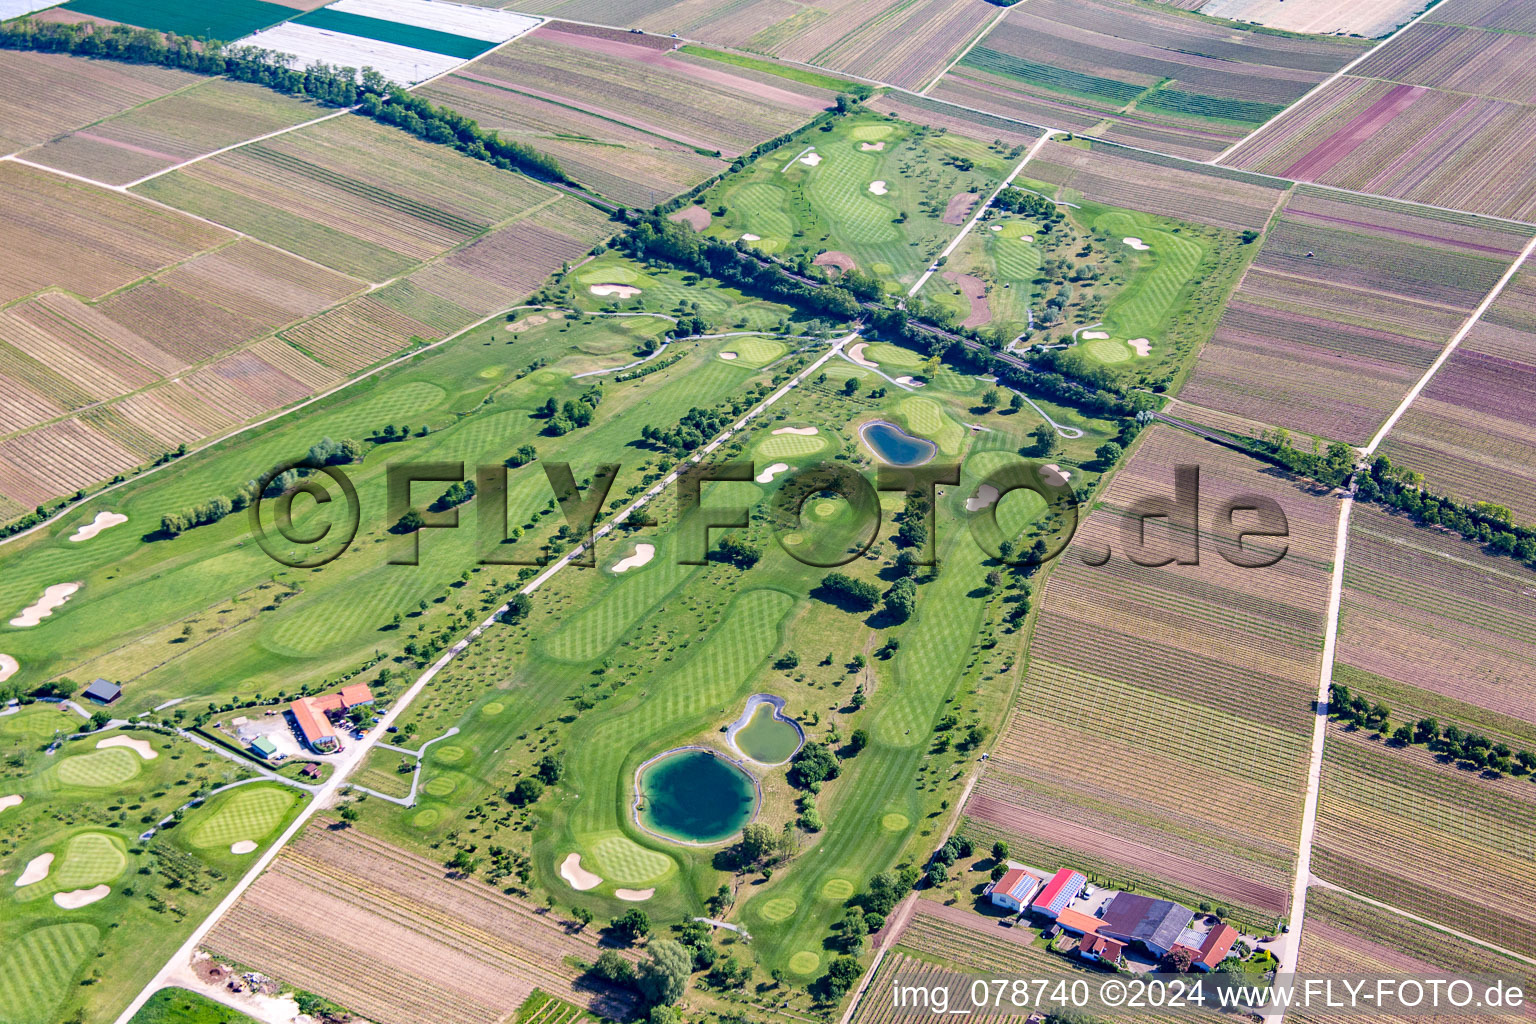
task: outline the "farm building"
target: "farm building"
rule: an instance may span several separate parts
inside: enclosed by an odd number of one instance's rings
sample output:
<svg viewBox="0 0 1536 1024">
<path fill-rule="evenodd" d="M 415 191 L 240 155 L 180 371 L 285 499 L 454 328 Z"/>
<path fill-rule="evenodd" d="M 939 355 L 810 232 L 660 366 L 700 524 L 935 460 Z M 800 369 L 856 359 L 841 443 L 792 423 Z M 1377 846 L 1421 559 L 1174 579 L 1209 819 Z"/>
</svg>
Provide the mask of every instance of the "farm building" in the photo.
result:
<svg viewBox="0 0 1536 1024">
<path fill-rule="evenodd" d="M 303 766 L 300 770 L 300 774 L 307 778 L 318 779 L 321 774 L 320 766 L 312 762 Z"/>
<path fill-rule="evenodd" d="M 1017 912 L 1022 912 L 1041 884 L 1035 876 L 1022 869 L 1015 868 L 1009 870 L 999 879 L 988 884 L 984 891 L 993 904 Z"/>
<path fill-rule="evenodd" d="M 249 744 L 250 748 L 260 756 L 266 759 L 272 759 L 277 753 L 277 747 L 270 739 L 264 736 L 258 736 Z"/>
<path fill-rule="evenodd" d="M 374 698 L 366 684 L 352 684 L 335 693 L 317 697 L 302 697 L 292 702 L 290 709 L 296 727 L 306 743 L 317 752 L 328 752 L 340 748 L 340 739 L 329 717 L 334 713 L 344 713 L 355 707 L 372 703 Z"/>
<path fill-rule="evenodd" d="M 1091 935 L 1097 935 L 1103 922 L 1095 917 L 1067 907 L 1062 909 L 1056 916 L 1056 922 L 1062 929 L 1076 934 Z"/>
<path fill-rule="evenodd" d="M 1116 940 L 1102 936 L 1085 934 L 1077 941 L 1076 953 L 1085 960 L 1106 962 L 1112 964 L 1119 964 L 1124 954 L 1124 944 Z"/>
<path fill-rule="evenodd" d="M 1128 944 L 1140 943 L 1153 953 L 1161 957 L 1170 951 L 1193 919 L 1193 912 L 1178 904 L 1131 893 L 1121 892 L 1116 894 L 1104 910 L 1100 927 L 1101 934 Z"/>
<path fill-rule="evenodd" d="M 99 704 L 106 705 L 112 704 L 120 697 L 122 690 L 120 686 L 102 678 L 97 678 L 85 690 L 83 696 L 87 699 Z"/>
<path fill-rule="evenodd" d="M 1076 897 L 1081 893 L 1087 881 L 1085 876 L 1079 872 L 1065 868 L 1058 871 L 1031 904 L 1030 910 L 1054 919 Z"/>
<path fill-rule="evenodd" d="M 1236 929 L 1226 924 L 1219 924 L 1209 932 L 1199 946 L 1195 947 L 1179 942 L 1172 948 L 1188 950 L 1192 957 L 1192 966 L 1198 970 L 1211 971 L 1228 956 L 1239 935 Z"/>
</svg>

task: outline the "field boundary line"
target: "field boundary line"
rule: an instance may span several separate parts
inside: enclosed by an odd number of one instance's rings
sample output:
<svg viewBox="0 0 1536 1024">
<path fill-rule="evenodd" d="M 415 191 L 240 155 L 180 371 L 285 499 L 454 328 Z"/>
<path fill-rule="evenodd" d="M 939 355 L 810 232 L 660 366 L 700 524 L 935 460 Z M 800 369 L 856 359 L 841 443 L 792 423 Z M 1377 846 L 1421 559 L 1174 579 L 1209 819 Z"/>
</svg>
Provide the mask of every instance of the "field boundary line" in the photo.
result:
<svg viewBox="0 0 1536 1024">
<path fill-rule="evenodd" d="M 491 611 L 481 622 L 439 656 L 391 706 L 362 741 L 358 741 L 334 766 L 332 776 L 314 792 L 314 797 L 199 924 L 116 1018 L 116 1024 L 128 1024 L 154 993 L 172 983 L 174 974 L 195 952 L 219 920 L 223 918 L 312 817 L 338 793 L 352 773 L 427 685 L 476 639 L 489 629 L 510 606 L 510 600 Z M 697 464 L 838 354 L 846 343 L 859 335 L 857 330 L 834 341 L 826 352 L 677 467 L 519 590 L 518 595 L 531 595 L 613 529 L 676 481 L 688 463 Z"/>
<path fill-rule="evenodd" d="M 1441 6 L 1440 0 L 1435 0 L 1419 14 L 1317 85 L 1265 122 L 1212 159 L 1203 163 L 1218 165 L 1250 141 L 1275 123 L 1288 112 L 1311 98 L 1346 75 L 1352 69 L 1426 18 Z"/>
<path fill-rule="evenodd" d="M 917 91 L 918 95 L 926 96 L 940 81 L 984 39 L 994 31 L 1013 8 L 1019 5 L 1016 1 L 1013 5 L 1003 7 L 992 19 L 964 48 L 956 57 L 952 60 L 929 82 Z"/>
<path fill-rule="evenodd" d="M 976 212 L 938 256 L 930 261 L 927 268 L 907 294 L 908 299 L 915 296 L 937 270 L 941 260 L 946 260 L 981 220 L 1002 191 L 1009 187 L 1026 166 L 1046 143 L 1058 133 L 1057 129 L 1045 127 L 1042 135 L 1030 148 L 1023 158 L 985 201 L 978 204 Z"/>
<path fill-rule="evenodd" d="M 1533 236 L 1490 291 L 1444 348 L 1440 354 L 1383 424 L 1362 452 L 1367 457 L 1373 455 L 1386 436 L 1460 344 L 1481 319 L 1536 248 L 1536 236 Z"/>
<path fill-rule="evenodd" d="M 126 186 L 114 185 L 99 181 L 77 174 L 34 162 L 12 153 L 0 159 L 6 161 L 14 162 L 36 170 L 57 175 L 65 178 L 100 188 L 124 194 L 128 194 Z"/>
<path fill-rule="evenodd" d="M 221 155 L 248 145 L 254 144 L 333 119 L 342 115 L 352 113 L 359 108 L 356 105 L 334 111 L 320 117 L 242 141 L 190 159 L 124 184 L 121 188 L 128 190 L 159 177 L 182 169 L 193 164 Z"/>
<path fill-rule="evenodd" d="M 1313 884 L 1321 888 L 1341 893 L 1346 896 L 1443 933 L 1532 966 L 1536 966 L 1536 960 L 1507 948 L 1451 928 L 1397 907 L 1374 899 L 1321 878 L 1314 876 Z"/>
</svg>

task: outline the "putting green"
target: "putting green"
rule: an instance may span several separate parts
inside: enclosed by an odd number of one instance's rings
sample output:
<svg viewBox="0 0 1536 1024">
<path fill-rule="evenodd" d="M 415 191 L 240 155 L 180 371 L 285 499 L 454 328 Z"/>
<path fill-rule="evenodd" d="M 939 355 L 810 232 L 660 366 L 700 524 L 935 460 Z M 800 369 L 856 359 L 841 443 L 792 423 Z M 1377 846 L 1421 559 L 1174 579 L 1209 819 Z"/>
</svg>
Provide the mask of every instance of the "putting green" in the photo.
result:
<svg viewBox="0 0 1536 1024">
<path fill-rule="evenodd" d="M 875 141 L 889 137 L 895 129 L 889 125 L 869 124 L 871 125 L 856 125 L 850 132 L 850 136 L 853 140 L 862 142 L 867 141 Z"/>
<path fill-rule="evenodd" d="M 56 768 L 58 781 L 66 785 L 94 788 L 106 788 L 118 785 L 137 775 L 140 771 L 141 759 L 138 754 L 126 748 L 117 747 L 98 750 L 87 754 L 71 756 L 61 761 Z"/>
<path fill-rule="evenodd" d="M 505 709 L 505 705 L 501 702 L 495 700 L 484 705 L 480 710 L 480 715 L 491 717 L 501 714 Z"/>
<path fill-rule="evenodd" d="M 726 191 L 726 203 L 730 210 L 741 217 L 742 230 L 731 235 L 732 240 L 742 233 L 756 234 L 760 239 L 749 244 L 763 252 L 774 252 L 786 245 L 797 229 L 795 221 L 788 209 L 790 200 L 787 191 L 778 185 L 765 182 L 749 182 Z"/>
<path fill-rule="evenodd" d="M 87 832 L 76 835 L 68 841 L 60 866 L 50 875 L 51 886 L 61 891 L 86 888 L 115 879 L 127 866 L 126 846 L 118 837 L 102 832 Z"/>
<path fill-rule="evenodd" d="M 788 968 L 791 972 L 802 976 L 811 974 L 819 967 L 820 957 L 814 952 L 801 950 L 792 955 L 788 962 Z"/>
<path fill-rule="evenodd" d="M 782 896 L 768 901 L 761 907 L 760 915 L 764 920 L 775 923 L 786 920 L 793 915 L 799 905 L 793 900 Z"/>
<path fill-rule="evenodd" d="M 578 274 L 578 280 L 584 284 L 620 283 L 629 284 L 641 280 L 641 275 L 632 268 L 614 263 L 604 262 L 588 267 Z"/>
<path fill-rule="evenodd" d="M 205 807 L 202 820 L 197 823 L 191 834 L 191 845 L 201 848 L 229 847 L 236 842 L 245 840 L 259 841 L 273 831 L 297 799 L 297 794 L 285 787 L 256 785 L 245 786 L 223 795 L 211 811 Z"/>
<path fill-rule="evenodd" d="M 458 787 L 458 779 L 452 775 L 445 774 L 435 776 L 427 781 L 422 788 L 426 794 L 436 797 L 445 797 L 453 792 Z"/>
<path fill-rule="evenodd" d="M 855 887 L 852 881 L 841 878 L 833 878 L 824 884 L 821 890 L 821 896 L 826 899 L 843 901 L 854 895 Z"/>
<path fill-rule="evenodd" d="M 83 923 L 45 925 L 27 932 L 16 939 L 0 943 L 0 953 L 6 968 L 0 972 L 0 1007 L 4 1008 L 6 1024 L 45 1024 L 59 1019 L 55 1012 L 67 994 L 75 989 L 72 983 L 85 960 L 99 945 L 101 931 L 94 925 Z"/>
<path fill-rule="evenodd" d="M 415 827 L 424 829 L 429 828 L 436 824 L 441 814 L 437 808 L 424 808 L 416 813 L 411 819 L 411 824 Z"/>
<path fill-rule="evenodd" d="M 737 354 L 737 364 L 755 367 L 763 366 L 777 359 L 787 351 L 785 344 L 775 339 L 756 337 L 742 337 L 726 339 L 729 349 Z"/>
<path fill-rule="evenodd" d="M 463 759 L 466 753 L 462 746 L 451 745 L 434 746 L 430 751 L 430 757 L 434 760 L 444 763 L 455 763 Z"/>
<path fill-rule="evenodd" d="M 946 418 L 939 401 L 923 397 L 910 397 L 901 401 L 898 407 L 907 422 L 908 427 L 915 433 L 929 437 L 939 434 L 944 427 Z"/>
<path fill-rule="evenodd" d="M 598 873 L 608 880 L 626 885 L 648 884 L 659 880 L 675 870 L 675 863 L 666 855 L 642 846 L 622 834 L 610 833 L 583 845 L 592 851 L 598 866 Z"/>
<path fill-rule="evenodd" d="M 848 503 L 830 499 L 820 499 L 811 503 L 808 510 L 811 519 L 821 522 L 830 521 L 850 509 Z"/>
<path fill-rule="evenodd" d="M 15 714 L 0 717 L 0 732 L 8 734 L 40 738 L 50 736 L 57 732 L 75 732 L 82 722 L 74 715 L 49 708 L 25 709 Z"/>
<path fill-rule="evenodd" d="M 757 447 L 757 456 L 761 459 L 782 459 L 803 457 L 821 451 L 825 446 L 825 442 L 821 435 L 811 435 L 783 434 L 767 436 Z"/>
<path fill-rule="evenodd" d="M 885 831 L 894 832 L 904 831 L 910 824 L 910 820 L 906 815 L 895 812 L 884 814 L 881 820 L 881 826 Z"/>
<path fill-rule="evenodd" d="M 884 342 L 875 342 L 867 345 L 863 353 L 865 358 L 879 364 L 884 368 L 899 368 L 912 369 L 921 366 L 924 360 L 922 356 L 910 349 Z"/>
<path fill-rule="evenodd" d="M 1133 357 L 1133 353 L 1127 344 L 1121 341 L 1110 339 L 1099 339 L 1088 343 L 1085 348 L 1089 355 L 1105 363 L 1116 363 L 1128 361 Z"/>
</svg>

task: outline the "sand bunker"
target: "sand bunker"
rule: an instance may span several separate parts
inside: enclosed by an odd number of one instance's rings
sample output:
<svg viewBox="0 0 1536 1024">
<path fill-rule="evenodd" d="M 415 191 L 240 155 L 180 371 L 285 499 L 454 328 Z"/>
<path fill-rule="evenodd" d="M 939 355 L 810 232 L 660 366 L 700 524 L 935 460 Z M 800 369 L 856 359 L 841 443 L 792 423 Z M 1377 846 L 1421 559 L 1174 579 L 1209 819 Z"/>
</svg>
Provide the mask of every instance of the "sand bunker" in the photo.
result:
<svg viewBox="0 0 1536 1024">
<path fill-rule="evenodd" d="M 128 518 L 122 514 L 106 511 L 97 514 L 92 522 L 81 526 L 68 540 L 74 542 L 79 542 L 92 538 L 104 530 L 126 522 Z"/>
<path fill-rule="evenodd" d="M 903 375 L 895 378 L 896 383 L 915 388 L 923 387 L 926 384 L 909 375 Z"/>
<path fill-rule="evenodd" d="M 1100 340 L 1109 338 L 1109 333 L 1100 331 L 1086 331 L 1079 336 L 1083 340 Z"/>
<path fill-rule="evenodd" d="M 619 888 L 615 890 L 615 896 L 622 900 L 633 902 L 640 902 L 648 900 L 654 895 L 655 889 L 651 888 L 642 889 L 638 890 L 625 888 Z"/>
<path fill-rule="evenodd" d="M 1123 243 L 1135 250 L 1140 251 L 1146 251 L 1150 249 L 1149 245 L 1145 244 L 1143 240 L 1138 237 L 1132 236 L 1122 238 Z"/>
<path fill-rule="evenodd" d="M 848 358 L 858 365 L 870 368 L 877 368 L 879 364 L 875 362 L 865 359 L 863 354 L 868 344 L 861 342 L 851 347 L 847 352 Z"/>
<path fill-rule="evenodd" d="M 19 795 L 9 795 L 0 798 L 0 813 L 13 807 L 20 805 L 23 801 L 23 797 Z"/>
<path fill-rule="evenodd" d="M 1003 229 L 1001 225 L 991 225 L 990 230 L 995 232 L 999 232 Z"/>
<path fill-rule="evenodd" d="M 17 616 L 9 621 L 11 626 L 23 628 L 35 626 L 51 615 L 54 609 L 61 606 L 75 593 L 80 589 L 81 584 L 76 581 L 49 586 L 38 601 L 25 609 Z"/>
<path fill-rule="evenodd" d="M 655 546 L 647 543 L 637 543 L 635 552 L 621 560 L 613 566 L 612 572 L 622 573 L 634 568 L 642 567 L 652 560 L 655 554 Z"/>
<path fill-rule="evenodd" d="M 718 356 L 722 359 L 730 361 L 738 358 L 738 353 L 731 351 L 726 352 L 721 352 Z"/>
<path fill-rule="evenodd" d="M 885 180 L 877 180 L 870 183 L 868 187 L 869 192 L 876 195 L 884 195 L 888 193 L 887 184 Z"/>
<path fill-rule="evenodd" d="M 743 233 L 740 237 L 741 240 L 751 242 L 761 240 L 761 236 L 751 233 Z"/>
<path fill-rule="evenodd" d="M 771 482 L 780 473 L 787 470 L 790 466 L 781 462 L 777 462 L 772 464 L 755 477 L 756 482 L 765 484 Z"/>
<path fill-rule="evenodd" d="M 600 296 L 615 296 L 623 298 L 631 298 L 641 294 L 641 289 L 630 285 L 608 283 L 610 284 L 598 284 L 589 286 L 589 290 L 592 294 Z"/>
<path fill-rule="evenodd" d="M 103 899 L 111 893 L 111 887 L 105 884 L 100 884 L 91 888 L 57 893 L 53 897 L 55 904 L 64 909 L 75 909 L 83 907 Z"/>
<path fill-rule="evenodd" d="M 118 735 L 99 741 L 96 745 L 97 749 L 119 747 L 125 747 L 133 750 L 145 760 L 153 760 L 159 755 L 147 741 L 122 735 Z"/>
<path fill-rule="evenodd" d="M 256 842 L 249 840 L 241 840 L 231 845 L 230 849 L 232 854 L 243 855 L 254 852 L 259 846 Z"/>
<path fill-rule="evenodd" d="M 965 505 L 967 511 L 973 512 L 978 511 L 989 506 L 995 502 L 999 495 L 998 489 L 992 485 L 982 484 L 977 490 L 974 496 L 966 500 Z"/>
<path fill-rule="evenodd" d="M 567 856 L 561 864 L 559 870 L 561 877 L 576 890 L 583 891 L 594 888 L 602 883 L 603 879 L 599 876 L 583 868 L 580 863 L 581 859 L 580 854 L 573 852 Z"/>
<path fill-rule="evenodd" d="M 788 434 L 804 436 L 816 436 L 819 432 L 818 428 L 812 427 L 781 427 L 770 432 L 774 435 L 783 435 Z"/>
<path fill-rule="evenodd" d="M 709 227 L 713 217 L 706 208 L 697 205 L 693 205 L 677 211 L 668 216 L 668 220 L 673 222 L 686 223 L 696 232 L 704 230 Z"/>
<path fill-rule="evenodd" d="M 54 860 L 54 854 L 46 853 L 32 859 L 26 866 L 23 872 L 13 884 L 17 887 L 22 887 L 40 882 L 47 878 Z"/>
<path fill-rule="evenodd" d="M 873 143 L 861 143 L 859 148 L 863 151 L 882 151 L 885 147 L 885 141 Z"/>
<path fill-rule="evenodd" d="M 10 655 L 0 654 L 0 682 L 3 682 L 18 671 L 20 666 L 16 659 Z"/>
<path fill-rule="evenodd" d="M 820 163 L 822 159 L 821 155 L 815 152 L 811 152 L 802 156 L 798 161 L 805 165 L 814 167 Z"/>
<path fill-rule="evenodd" d="M 1126 342 L 1138 355 L 1144 357 L 1150 355 L 1150 339 L 1142 338 L 1137 339 L 1132 339 Z"/>
<path fill-rule="evenodd" d="M 1070 480 L 1071 471 L 1063 470 L 1056 464 L 1047 464 L 1041 468 L 1041 475 L 1050 486 L 1063 486 Z"/>
</svg>

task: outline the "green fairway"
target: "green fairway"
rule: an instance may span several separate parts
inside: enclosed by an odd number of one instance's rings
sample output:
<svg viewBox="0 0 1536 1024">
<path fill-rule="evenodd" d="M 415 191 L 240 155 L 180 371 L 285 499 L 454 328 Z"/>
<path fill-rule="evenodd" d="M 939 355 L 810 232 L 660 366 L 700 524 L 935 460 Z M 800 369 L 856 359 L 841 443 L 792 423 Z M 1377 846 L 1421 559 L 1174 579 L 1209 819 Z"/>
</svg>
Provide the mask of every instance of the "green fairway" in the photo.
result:
<svg viewBox="0 0 1536 1024">
<path fill-rule="evenodd" d="M 94 925 L 82 923 L 48 925 L 31 929 L 5 946 L 5 969 L 0 972 L 0 1020 L 7 1024 L 55 1024 L 55 1012 L 68 993 L 74 975 L 96 946 L 101 931 Z"/>
<path fill-rule="evenodd" d="M 98 832 L 85 832 L 70 839 L 61 858 L 50 875 L 51 884 L 59 890 L 85 888 L 117 878 L 127 866 L 126 848 L 122 840 L 114 835 Z"/>
<path fill-rule="evenodd" d="M 198 847 L 226 847 L 241 841 L 261 841 L 274 830 L 297 799 L 295 792 L 289 788 L 257 783 L 222 794 L 201 811 L 192 825 L 192 844 Z"/>
</svg>

